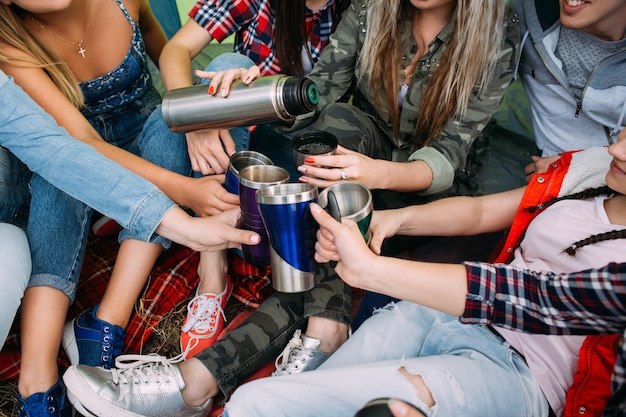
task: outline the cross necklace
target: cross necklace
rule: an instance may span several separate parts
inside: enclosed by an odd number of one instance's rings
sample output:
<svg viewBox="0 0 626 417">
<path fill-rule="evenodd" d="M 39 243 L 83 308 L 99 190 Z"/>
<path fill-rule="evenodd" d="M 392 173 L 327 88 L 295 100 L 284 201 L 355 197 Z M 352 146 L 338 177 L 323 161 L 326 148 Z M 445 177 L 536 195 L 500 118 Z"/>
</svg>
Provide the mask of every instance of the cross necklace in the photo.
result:
<svg viewBox="0 0 626 417">
<path fill-rule="evenodd" d="M 81 38 L 79 42 L 73 42 L 66 39 L 54 33 L 47 28 L 39 21 L 32 15 L 30 16 L 33 21 L 42 29 L 54 37 L 62 41 L 71 45 L 78 46 L 78 52 L 84 59 L 86 51 L 83 47 L 83 40 L 86 27 L 87 19 L 88 15 L 87 10 L 87 0 L 85 0 L 85 18 L 82 30 Z"/>
</svg>

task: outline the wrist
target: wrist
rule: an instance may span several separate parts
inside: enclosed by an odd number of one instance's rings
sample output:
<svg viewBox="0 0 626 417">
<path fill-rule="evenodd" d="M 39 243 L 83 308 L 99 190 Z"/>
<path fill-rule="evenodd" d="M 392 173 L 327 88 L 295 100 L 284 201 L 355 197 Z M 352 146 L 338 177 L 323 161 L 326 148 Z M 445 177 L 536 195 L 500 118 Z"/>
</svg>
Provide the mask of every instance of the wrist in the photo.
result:
<svg viewBox="0 0 626 417">
<path fill-rule="evenodd" d="M 188 235 L 184 232 L 192 229 L 189 224 L 191 217 L 179 207 L 174 207 L 169 211 L 168 211 L 161 221 L 155 232 L 164 237 L 182 245 L 188 246 Z"/>
<path fill-rule="evenodd" d="M 394 166 L 395 162 L 385 160 L 381 159 L 372 159 L 373 163 L 370 172 L 379 173 L 373 177 L 373 183 L 370 189 L 389 190 L 393 190 L 395 186 L 393 177 L 394 173 Z"/>
<path fill-rule="evenodd" d="M 182 207 L 191 207 L 191 201 L 188 197 L 193 191 L 193 178 L 180 175 L 176 174 L 179 178 L 177 179 L 176 184 L 168 195 L 175 203 Z"/>
</svg>

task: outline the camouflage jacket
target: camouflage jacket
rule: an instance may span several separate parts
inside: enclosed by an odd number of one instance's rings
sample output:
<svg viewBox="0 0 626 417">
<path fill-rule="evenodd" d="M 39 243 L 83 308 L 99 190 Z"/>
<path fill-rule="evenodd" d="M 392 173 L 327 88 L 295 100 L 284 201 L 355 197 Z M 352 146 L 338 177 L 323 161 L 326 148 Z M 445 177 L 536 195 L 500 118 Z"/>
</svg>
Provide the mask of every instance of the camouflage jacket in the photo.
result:
<svg viewBox="0 0 626 417">
<path fill-rule="evenodd" d="M 424 194 L 437 193 L 448 189 L 459 175 L 467 175 L 466 163 L 473 144 L 480 135 L 499 106 L 506 90 L 513 78 L 519 54 L 520 33 L 517 16 L 509 9 L 504 23 L 506 27 L 506 35 L 501 48 L 497 69 L 485 93 L 479 97 L 473 98 L 463 119 L 447 121 L 440 135 L 427 146 L 417 150 L 411 147 L 411 140 L 423 91 L 432 73 L 436 68 L 452 34 L 452 25 L 448 24 L 429 45 L 429 50 L 419 62 L 405 98 L 400 115 L 400 138 L 394 138 L 386 108 L 374 108 L 371 91 L 367 83 L 362 82 L 356 85 L 353 95 L 353 104 L 373 116 L 376 122 L 399 150 L 405 150 L 397 160 L 413 160 L 424 160 L 433 171 L 433 184 Z M 368 7 L 366 0 L 353 0 L 349 8 L 345 11 L 341 21 L 309 76 L 320 89 L 320 100 L 316 113 L 298 117 L 295 128 L 312 123 L 324 107 L 345 97 L 360 76 L 359 58 L 364 40 Z M 404 58 L 408 64 L 418 49 L 412 35 L 410 20 L 406 18 L 402 38 Z M 397 68 L 400 73 L 404 68 Z"/>
</svg>

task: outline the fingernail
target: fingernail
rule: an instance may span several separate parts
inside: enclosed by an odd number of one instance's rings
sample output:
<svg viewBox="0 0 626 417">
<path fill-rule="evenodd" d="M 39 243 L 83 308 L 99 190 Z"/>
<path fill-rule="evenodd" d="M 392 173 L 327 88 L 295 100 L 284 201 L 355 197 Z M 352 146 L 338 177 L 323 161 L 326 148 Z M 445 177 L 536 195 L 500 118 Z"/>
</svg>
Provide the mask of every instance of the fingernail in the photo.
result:
<svg viewBox="0 0 626 417">
<path fill-rule="evenodd" d="M 245 78 L 244 76 L 243 82 L 244 84 L 248 84 L 250 82 L 250 78 L 251 78 L 248 74 Z"/>
<path fill-rule="evenodd" d="M 212 86 L 210 86 L 208 92 L 211 96 L 212 95 L 215 93 L 215 88 Z"/>
<path fill-rule="evenodd" d="M 298 180 L 301 182 L 306 183 L 308 183 L 308 178 L 304 176 L 300 176 Z"/>
<path fill-rule="evenodd" d="M 297 170 L 302 173 L 306 173 L 307 172 L 307 168 L 303 166 L 299 166 L 298 168 L 297 166 Z"/>
<path fill-rule="evenodd" d="M 248 128 L 249 132 L 253 132 L 257 129 L 257 125 L 252 125 L 254 126 L 249 126 Z"/>
<path fill-rule="evenodd" d="M 405 416 L 408 414 L 409 408 L 407 405 L 400 401 L 393 399 L 389 401 L 388 405 L 389 409 L 397 415 L 400 416 Z"/>
<path fill-rule="evenodd" d="M 313 214 L 318 214 L 322 212 L 322 210 L 320 206 L 318 204 L 314 203 L 310 203 L 310 209 Z"/>
<path fill-rule="evenodd" d="M 221 89 L 220 93 L 221 97 L 226 97 L 226 89 Z"/>
<path fill-rule="evenodd" d="M 306 157 L 304 161 L 309 164 L 313 164 L 315 163 L 315 159 L 311 157 Z"/>
</svg>

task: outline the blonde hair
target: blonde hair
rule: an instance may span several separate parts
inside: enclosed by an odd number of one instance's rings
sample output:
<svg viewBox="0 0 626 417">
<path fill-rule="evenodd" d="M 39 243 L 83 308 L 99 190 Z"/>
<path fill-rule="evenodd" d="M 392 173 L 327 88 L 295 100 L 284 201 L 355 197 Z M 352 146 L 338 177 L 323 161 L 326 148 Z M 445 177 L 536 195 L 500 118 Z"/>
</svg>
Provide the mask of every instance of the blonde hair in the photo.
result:
<svg viewBox="0 0 626 417">
<path fill-rule="evenodd" d="M 471 99 L 486 90 L 495 70 L 504 37 L 504 20 L 506 4 L 505 0 L 458 0 L 452 18 L 452 36 L 436 70 L 429 81 L 421 101 L 414 136 L 414 145 L 424 146 L 441 133 L 444 124 L 452 117 L 461 118 L 465 115 Z M 399 133 L 399 111 L 397 103 L 397 93 L 402 81 L 399 69 L 402 68 L 402 26 L 406 17 L 419 12 L 408 0 L 370 0 L 365 38 L 360 58 L 361 76 L 368 76 L 367 84 L 374 90 L 375 105 L 386 105 L 395 135 Z"/>
<path fill-rule="evenodd" d="M 37 41 L 25 28 L 23 21 L 28 15 L 25 11 L 14 5 L 8 6 L 0 3 L 0 41 L 23 52 L 23 54 L 12 54 L 0 48 L 0 62 L 8 63 L 12 65 L 35 68 L 43 68 L 62 93 L 78 108 L 83 107 L 84 99 L 76 78 L 66 63 L 54 52 Z"/>
</svg>

